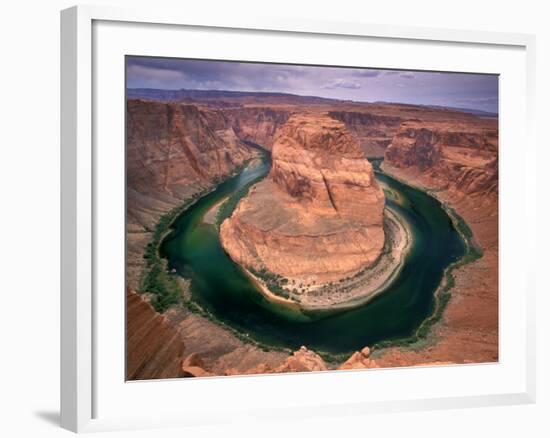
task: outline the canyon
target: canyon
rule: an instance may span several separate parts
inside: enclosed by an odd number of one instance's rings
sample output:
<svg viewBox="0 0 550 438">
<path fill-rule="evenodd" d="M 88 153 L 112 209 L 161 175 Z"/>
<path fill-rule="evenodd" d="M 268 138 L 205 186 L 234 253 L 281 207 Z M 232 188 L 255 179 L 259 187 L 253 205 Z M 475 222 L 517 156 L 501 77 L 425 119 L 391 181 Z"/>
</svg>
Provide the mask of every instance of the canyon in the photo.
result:
<svg viewBox="0 0 550 438">
<path fill-rule="evenodd" d="M 388 103 L 367 104 L 287 95 L 214 93 L 210 95 L 187 93 L 177 95 L 143 90 L 129 95 L 127 108 L 127 284 L 129 290 L 127 298 L 128 323 L 133 327 L 126 351 L 133 356 L 127 374 L 130 379 L 223 375 L 455 363 L 498 361 L 498 120 L 457 110 Z M 155 226 L 165 214 L 211 191 L 217 184 L 260 155 L 259 147 L 271 154 L 272 165 L 267 177 L 253 186 L 220 227 L 220 239 L 225 250 L 237 262 L 257 273 L 263 269 L 291 280 L 304 287 L 340 281 L 375 263 L 382 253 L 385 241 L 384 194 L 366 157 L 384 157 L 382 171 L 430 193 L 468 222 L 483 257 L 454 271 L 455 284 L 441 320 L 433 326 L 427 340 L 417 346 L 361 349 L 342 362 L 327 361 L 306 346 L 294 351 L 266 351 L 197 312 L 176 305 L 161 314 L 148 302 L 155 299 L 142 286 L 146 265 L 143 255 L 155 232 Z"/>
<path fill-rule="evenodd" d="M 254 154 L 225 124 L 225 119 L 215 112 L 200 109 L 194 106 L 135 100 L 128 100 L 126 116 L 127 124 L 126 157 L 127 191 L 127 284 L 137 291 L 140 287 L 140 280 L 144 266 L 143 253 L 146 245 L 150 240 L 155 225 L 162 215 L 179 205 L 184 200 L 212 185 L 213 181 L 224 177 Z"/>
<path fill-rule="evenodd" d="M 498 132 L 494 121 L 477 121 L 466 123 L 433 122 L 429 124 L 415 121 L 402 123 L 391 144 L 387 149 L 385 155 L 385 163 L 391 166 L 402 169 L 417 169 L 432 188 L 436 187 L 441 190 L 455 190 L 465 194 L 490 196 L 498 193 Z"/>
</svg>

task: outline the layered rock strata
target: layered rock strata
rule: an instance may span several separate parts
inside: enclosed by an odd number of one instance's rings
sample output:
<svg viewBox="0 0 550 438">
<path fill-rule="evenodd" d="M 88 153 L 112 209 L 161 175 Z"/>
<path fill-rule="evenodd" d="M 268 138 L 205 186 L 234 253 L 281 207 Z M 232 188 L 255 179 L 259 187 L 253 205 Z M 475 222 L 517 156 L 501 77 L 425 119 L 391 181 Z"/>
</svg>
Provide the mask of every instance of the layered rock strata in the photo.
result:
<svg viewBox="0 0 550 438">
<path fill-rule="evenodd" d="M 407 122 L 403 123 L 385 153 L 385 164 L 399 168 L 416 168 L 430 186 L 437 186 L 441 189 L 453 188 L 467 194 L 498 194 L 498 133 L 496 123 L 479 119 L 472 119 L 471 123 L 457 123 L 441 122 L 437 123 Z"/>
<path fill-rule="evenodd" d="M 275 365 L 267 363 L 259 363 L 249 368 L 227 368 L 220 373 L 223 375 L 246 375 L 257 374 L 280 373 L 289 373 L 319 371 L 326 371 L 330 369 L 321 356 L 304 346 L 287 356 L 279 365 Z M 182 371 L 183 377 L 206 377 L 214 375 L 204 364 L 198 356 L 193 355 L 182 361 Z"/>
<path fill-rule="evenodd" d="M 380 254 L 384 244 L 383 212 L 384 208 L 384 195 L 374 177 L 373 171 L 357 141 L 345 128 L 344 124 L 324 114 L 302 114 L 292 116 L 280 130 L 274 142 L 272 154 L 272 166 L 269 176 L 251 189 L 247 197 L 240 202 L 230 218 L 221 225 L 220 236 L 223 247 L 236 262 L 254 270 L 266 270 L 281 276 L 303 282 L 325 283 L 337 280 L 352 274 L 374 262 Z"/>
<path fill-rule="evenodd" d="M 182 376 L 180 365 L 184 349 L 184 345 L 179 330 L 165 317 L 156 312 L 151 305 L 139 295 L 128 288 L 126 298 L 126 325 L 126 376 L 128 380 L 171 378 Z"/>
<path fill-rule="evenodd" d="M 280 108 L 258 107 L 247 107 L 237 109 L 227 110 L 223 112 L 229 120 L 232 127 L 235 133 L 241 140 L 251 142 L 267 149 L 271 149 L 278 129 L 285 124 L 292 113 L 288 110 Z"/>
<path fill-rule="evenodd" d="M 252 151 L 238 138 L 228 121 L 220 112 L 202 110 L 192 105 L 170 104 L 155 102 L 129 101 L 127 107 L 127 184 L 130 189 L 146 197 L 168 198 L 173 197 L 180 198 L 189 192 L 189 187 L 203 186 L 228 174 L 252 155 Z M 139 200 L 129 195 L 129 211 L 132 215 L 132 219 L 140 220 L 139 209 Z"/>
<path fill-rule="evenodd" d="M 222 179 L 257 153 L 246 145 L 234 132 L 229 119 L 220 112 L 202 109 L 197 106 L 137 100 L 128 100 L 127 105 L 127 136 L 126 153 L 127 187 L 127 279 L 130 287 L 138 289 L 143 263 L 142 255 L 145 246 L 151 238 L 151 233 L 160 217 L 194 195 L 212 186 L 215 181 Z"/>
<path fill-rule="evenodd" d="M 433 327 L 428 346 L 420 349 L 390 348 L 377 353 L 376 360 L 381 367 L 452 363 L 470 363 L 493 362 L 499 360 L 498 283 L 498 129 L 498 120 L 472 117 L 458 121 L 450 120 L 437 123 L 405 123 L 387 151 L 383 167 L 385 171 L 411 184 L 432 191 L 434 196 L 454 209 L 468 224 L 482 257 L 453 271 L 454 284 L 451 298 L 445 309 L 441 322 Z"/>
<path fill-rule="evenodd" d="M 393 137 L 399 128 L 401 120 L 399 117 L 373 114 L 368 112 L 352 111 L 332 111 L 328 114 L 334 118 L 343 122 L 351 133 L 356 136 L 365 154 L 370 157 L 380 157 L 384 155 L 386 149 L 391 142 Z"/>
<path fill-rule="evenodd" d="M 376 352 L 376 360 L 380 367 L 389 367 L 434 364 L 440 364 L 444 362 L 461 363 L 473 363 L 494 362 L 499 360 L 499 296 L 498 285 L 499 236 L 498 198 L 496 194 L 485 191 L 468 194 L 458 190 L 455 185 L 449 184 L 447 189 L 441 189 L 441 179 L 434 179 L 426 176 L 415 167 L 399 168 L 384 165 L 386 171 L 410 184 L 434 190 L 434 195 L 444 203 L 452 207 L 468 224 L 471 229 L 476 244 L 482 252 L 482 258 L 452 271 L 455 285 L 451 291 L 451 298 L 446 306 L 440 322 L 432 328 L 427 342 L 423 343 L 422 349 L 415 345 L 410 348 L 391 348 Z"/>
</svg>

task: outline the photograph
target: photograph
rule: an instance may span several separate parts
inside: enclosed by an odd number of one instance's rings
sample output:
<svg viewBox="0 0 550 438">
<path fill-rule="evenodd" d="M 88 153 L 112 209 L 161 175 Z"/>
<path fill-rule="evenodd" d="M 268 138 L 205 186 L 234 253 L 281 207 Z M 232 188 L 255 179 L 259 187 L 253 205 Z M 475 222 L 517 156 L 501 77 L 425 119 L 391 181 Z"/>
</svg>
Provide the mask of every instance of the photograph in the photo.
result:
<svg viewBox="0 0 550 438">
<path fill-rule="evenodd" d="M 312 65 L 125 55 L 125 147 L 126 287 L 113 293 L 126 294 L 126 380 L 137 380 L 255 375 L 283 373 L 364 370 L 385 368 L 496 363 L 499 357 L 499 74 L 406 70 L 362 66 Z"/>
<path fill-rule="evenodd" d="M 1 437 L 61 437 L 73 433 L 100 437 L 209 438 L 257 438 L 358 436 L 449 438 L 549 436 L 550 381 L 544 372 L 550 362 L 550 319 L 543 314 L 550 304 L 545 278 L 550 238 L 544 227 L 550 216 L 546 102 L 550 84 L 550 26 L 541 2 L 507 3 L 466 0 L 453 9 L 434 0 L 370 3 L 354 0 L 306 2 L 280 0 L 275 4 L 248 1 L 100 0 L 91 4 L 29 1 L 8 3 L 3 24 L 4 84 L 3 199 L 3 336 Z"/>
</svg>

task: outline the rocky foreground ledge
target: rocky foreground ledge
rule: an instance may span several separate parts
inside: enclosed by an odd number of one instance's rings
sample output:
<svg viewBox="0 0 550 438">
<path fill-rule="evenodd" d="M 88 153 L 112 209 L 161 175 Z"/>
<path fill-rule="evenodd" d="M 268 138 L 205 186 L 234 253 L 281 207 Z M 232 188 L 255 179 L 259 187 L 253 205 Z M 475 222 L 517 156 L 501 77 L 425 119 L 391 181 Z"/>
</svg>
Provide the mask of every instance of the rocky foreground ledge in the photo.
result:
<svg viewBox="0 0 550 438">
<path fill-rule="evenodd" d="M 132 380 L 174 378 L 206 377 L 279 373 L 313 372 L 336 370 L 354 370 L 387 366 L 387 358 L 374 358 L 368 346 L 351 354 L 348 359 L 340 363 L 327 363 L 320 355 L 304 346 L 289 354 L 282 352 L 264 352 L 251 345 L 244 345 L 213 323 L 190 314 L 187 318 L 178 322 L 170 315 L 158 315 L 144 297 L 128 289 L 127 328 L 128 337 L 127 350 L 127 379 Z M 416 361 L 415 365 L 448 364 L 452 362 L 431 361 Z M 204 340 L 204 331 L 215 334 L 208 342 Z"/>
</svg>

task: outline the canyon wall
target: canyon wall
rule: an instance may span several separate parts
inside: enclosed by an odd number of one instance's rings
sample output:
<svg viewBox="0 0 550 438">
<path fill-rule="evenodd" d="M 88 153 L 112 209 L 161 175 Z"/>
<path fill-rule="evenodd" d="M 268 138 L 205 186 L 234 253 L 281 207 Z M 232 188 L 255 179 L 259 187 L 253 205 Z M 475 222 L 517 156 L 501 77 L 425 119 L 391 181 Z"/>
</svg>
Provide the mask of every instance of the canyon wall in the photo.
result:
<svg viewBox="0 0 550 438">
<path fill-rule="evenodd" d="M 169 378 L 181 377 L 181 362 L 184 350 L 184 344 L 179 330 L 165 317 L 156 312 L 151 305 L 140 296 L 128 288 L 126 298 L 126 379 L 131 380 Z"/>
<path fill-rule="evenodd" d="M 230 123 L 235 133 L 241 140 L 251 142 L 267 149 L 271 149 L 277 130 L 287 121 L 291 114 L 290 110 L 282 108 L 258 107 L 245 107 L 236 109 L 229 109 L 224 112 Z"/>
<path fill-rule="evenodd" d="M 440 116 L 443 120 L 423 122 L 414 121 L 404 122 L 387 150 L 383 168 L 387 172 L 414 185 L 433 191 L 434 196 L 454 209 L 466 222 L 471 229 L 477 250 L 483 256 L 473 262 L 461 267 L 453 272 L 455 286 L 440 323 L 432 328 L 427 348 L 390 348 L 377 353 L 375 362 L 382 367 L 403 366 L 436 363 L 473 363 L 494 362 L 499 360 L 498 281 L 499 237 L 498 178 L 498 120 L 461 115 L 446 111 Z"/>
<path fill-rule="evenodd" d="M 193 195 L 212 186 L 214 182 L 223 178 L 257 153 L 237 137 L 227 117 L 217 110 L 202 109 L 197 106 L 137 100 L 128 100 L 127 105 L 127 133 L 126 156 L 127 188 L 127 278 L 129 287 L 138 289 L 143 263 L 142 254 L 145 246 L 151 238 L 151 233 L 160 217 Z"/>
<path fill-rule="evenodd" d="M 379 157 L 384 156 L 385 150 L 391 142 L 393 137 L 399 128 L 401 120 L 399 117 L 373 114 L 368 112 L 352 111 L 331 111 L 328 115 L 343 122 L 351 133 L 356 136 L 363 150 L 368 157 Z"/>
<path fill-rule="evenodd" d="M 253 187 L 247 196 L 240 202 L 230 218 L 221 225 L 220 236 L 222 245 L 234 260 L 240 264 L 255 270 L 265 269 L 282 276 L 304 282 L 326 283 L 349 275 L 371 264 L 379 255 L 384 244 L 383 214 L 384 195 L 374 177 L 373 170 L 355 138 L 347 132 L 344 124 L 324 114 L 309 114 L 292 115 L 278 132 L 272 149 L 272 167 L 268 177 Z"/>
<path fill-rule="evenodd" d="M 143 219 L 139 213 L 143 206 L 142 197 L 152 198 L 153 203 L 161 199 L 182 199 L 197 188 L 206 186 L 228 174 L 252 155 L 251 151 L 236 135 L 226 119 L 220 112 L 200 109 L 196 106 L 155 102 L 129 101 L 127 107 L 127 183 L 129 190 L 129 211 L 130 219 L 140 223 Z M 132 196 L 134 191 L 142 196 Z"/>
<path fill-rule="evenodd" d="M 466 194 L 479 194 L 496 195 L 498 191 L 498 133 L 495 121 L 474 118 L 470 123 L 434 122 L 428 123 L 411 121 L 403 123 L 386 151 L 384 164 L 401 169 L 415 169 L 422 175 L 426 185 L 440 189 L 454 189 Z"/>
</svg>

